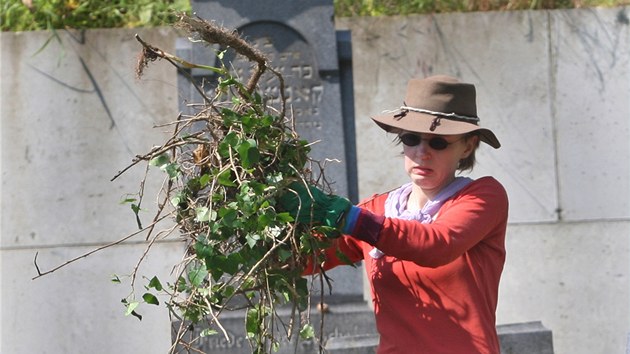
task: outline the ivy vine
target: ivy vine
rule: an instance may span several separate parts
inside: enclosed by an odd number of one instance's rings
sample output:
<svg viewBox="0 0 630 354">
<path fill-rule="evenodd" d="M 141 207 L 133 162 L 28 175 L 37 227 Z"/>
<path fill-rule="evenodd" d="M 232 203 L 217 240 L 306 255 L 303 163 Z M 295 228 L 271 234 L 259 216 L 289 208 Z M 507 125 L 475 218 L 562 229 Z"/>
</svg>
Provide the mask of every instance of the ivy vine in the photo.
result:
<svg viewBox="0 0 630 354">
<path fill-rule="evenodd" d="M 289 214 L 277 207 L 276 200 L 293 182 L 317 184 L 327 189 L 322 165 L 309 157 L 310 144 L 299 137 L 283 104 L 279 107 L 269 107 L 257 89 L 259 80 L 265 70 L 273 73 L 280 92 L 284 92 L 283 76 L 272 69 L 264 55 L 234 33 L 202 19 L 181 15 L 179 25 L 198 41 L 218 44 L 226 50 L 233 50 L 253 63 L 255 70 L 246 83 L 229 71 L 229 63 L 214 67 L 190 63 L 145 42 L 138 37 L 143 49 L 137 70 L 139 77 L 150 62 L 160 59 L 166 60 L 180 68 L 199 68 L 211 71 L 217 80 L 204 87 L 195 86 L 204 101 L 194 105 L 195 113 L 189 116 L 181 115 L 171 124 L 172 134 L 165 143 L 135 158 L 132 163 L 114 178 L 140 162 L 148 163 L 149 172 L 157 169 L 166 174 L 158 210 L 151 225 L 143 227 L 138 216 L 144 193 L 145 178 L 136 197 L 126 199 L 136 215 L 140 229 L 148 232 L 149 249 L 161 234 L 155 231 L 156 222 L 168 218 L 173 220 L 180 239 L 186 243 L 184 259 L 174 280 L 165 283 L 156 277 L 147 280 L 140 301 L 134 290 L 123 302 L 129 315 L 141 316 L 136 310 L 141 303 L 159 305 L 158 295 L 168 295 L 166 304 L 172 316 L 181 323 L 171 353 L 178 347 L 191 347 L 191 343 L 184 343 L 185 334 L 193 328 L 200 336 L 215 335 L 229 336 L 221 324 L 221 314 L 226 311 L 245 310 L 244 330 L 254 353 L 269 353 L 277 349 L 285 339 L 297 336 L 303 339 L 315 339 L 315 331 L 307 316 L 295 316 L 310 312 L 313 284 L 303 274 L 306 263 L 317 264 L 321 262 L 319 250 L 329 245 L 325 238 L 320 239 L 311 235 L 331 231 L 319 226 L 297 224 Z M 278 310 L 289 307 L 292 314 L 288 320 L 279 315 Z M 319 277 L 320 290 L 326 277 Z M 132 290 L 135 283 L 136 268 L 133 273 Z"/>
</svg>

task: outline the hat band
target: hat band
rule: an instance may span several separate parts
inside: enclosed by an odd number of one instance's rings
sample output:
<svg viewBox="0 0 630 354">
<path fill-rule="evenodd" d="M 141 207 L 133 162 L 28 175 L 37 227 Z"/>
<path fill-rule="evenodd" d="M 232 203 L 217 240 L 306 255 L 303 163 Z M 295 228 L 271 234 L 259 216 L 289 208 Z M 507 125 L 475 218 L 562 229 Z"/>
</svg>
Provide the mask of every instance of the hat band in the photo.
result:
<svg viewBox="0 0 630 354">
<path fill-rule="evenodd" d="M 420 113 L 424 113 L 432 115 L 439 116 L 449 119 L 469 121 L 477 125 L 480 120 L 478 117 L 474 117 L 459 115 L 455 113 L 449 113 L 439 112 L 423 109 L 406 106 L 401 106 L 400 109 L 402 111 L 411 111 Z"/>
</svg>

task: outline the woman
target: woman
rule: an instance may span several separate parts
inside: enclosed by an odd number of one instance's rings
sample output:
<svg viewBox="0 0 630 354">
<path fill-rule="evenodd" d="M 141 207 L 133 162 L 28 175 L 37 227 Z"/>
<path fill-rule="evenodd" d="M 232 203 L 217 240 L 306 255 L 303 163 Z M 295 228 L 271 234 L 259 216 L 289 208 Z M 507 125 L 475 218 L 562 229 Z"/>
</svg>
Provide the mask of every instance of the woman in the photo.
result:
<svg viewBox="0 0 630 354">
<path fill-rule="evenodd" d="M 411 181 L 395 190 L 375 196 L 353 207 L 345 198 L 325 194 L 313 187 L 292 186 L 296 194 L 280 202 L 301 222 L 314 222 L 337 228 L 344 236 L 335 240 L 336 246 L 353 262 L 363 260 L 371 287 L 377 328 L 380 335 L 378 353 L 500 353 L 495 323 L 499 281 L 505 258 L 504 242 L 508 215 L 508 200 L 504 188 L 492 176 L 475 180 L 457 176 L 458 172 L 472 169 L 480 141 L 499 149 L 500 143 L 491 131 L 480 127 L 476 111 L 475 87 L 447 76 L 434 76 L 424 79 L 410 79 L 404 105 L 393 112 L 371 117 L 382 129 L 396 134 L 403 146 L 404 167 Z M 330 250 L 322 267 L 328 269 L 344 263 L 336 257 L 336 248 Z M 297 207 L 300 203 L 304 212 L 300 213 Z"/>
</svg>

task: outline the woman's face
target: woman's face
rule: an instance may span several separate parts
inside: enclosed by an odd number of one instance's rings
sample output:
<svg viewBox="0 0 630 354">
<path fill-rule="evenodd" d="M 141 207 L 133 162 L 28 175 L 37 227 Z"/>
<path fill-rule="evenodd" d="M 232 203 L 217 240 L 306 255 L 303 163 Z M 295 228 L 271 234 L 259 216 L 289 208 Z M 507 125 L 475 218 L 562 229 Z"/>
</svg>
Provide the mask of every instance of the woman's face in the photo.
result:
<svg viewBox="0 0 630 354">
<path fill-rule="evenodd" d="M 399 135 L 403 144 L 404 162 L 405 169 L 411 180 L 415 185 L 422 189 L 425 195 L 430 198 L 435 196 L 441 189 L 447 185 L 454 179 L 460 160 L 466 158 L 473 152 L 477 145 L 478 136 L 474 136 L 464 139 L 464 135 L 446 135 L 420 134 L 404 132 Z M 440 145 L 445 146 L 444 141 L 447 143 L 445 149 L 439 150 Z M 412 136 L 404 136 L 407 134 L 412 134 Z"/>
</svg>

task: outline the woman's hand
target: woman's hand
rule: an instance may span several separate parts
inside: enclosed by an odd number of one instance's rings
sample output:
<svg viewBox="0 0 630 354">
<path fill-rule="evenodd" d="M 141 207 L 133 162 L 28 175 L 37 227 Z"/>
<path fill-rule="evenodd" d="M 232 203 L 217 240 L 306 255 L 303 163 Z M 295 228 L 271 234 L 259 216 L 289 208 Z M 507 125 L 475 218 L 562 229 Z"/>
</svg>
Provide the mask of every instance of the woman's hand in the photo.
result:
<svg viewBox="0 0 630 354">
<path fill-rule="evenodd" d="M 329 227 L 340 230 L 343 225 L 344 218 L 350 210 L 352 206 L 351 202 L 345 198 L 330 194 L 325 193 L 316 187 L 311 185 L 306 186 L 305 184 L 298 182 L 294 182 L 289 186 L 288 191 L 279 198 L 279 205 L 291 215 L 298 223 L 310 223 Z"/>
</svg>

